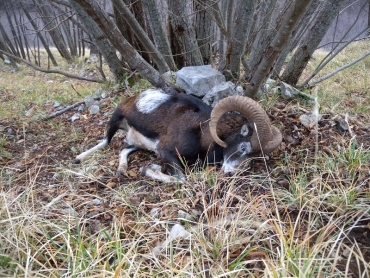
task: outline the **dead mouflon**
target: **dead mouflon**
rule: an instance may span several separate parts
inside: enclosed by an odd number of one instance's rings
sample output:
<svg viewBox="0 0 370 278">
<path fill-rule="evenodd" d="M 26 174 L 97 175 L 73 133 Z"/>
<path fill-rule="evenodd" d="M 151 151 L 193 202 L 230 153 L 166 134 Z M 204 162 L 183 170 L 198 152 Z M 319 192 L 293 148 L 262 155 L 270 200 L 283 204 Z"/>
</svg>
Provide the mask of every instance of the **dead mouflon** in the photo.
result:
<svg viewBox="0 0 370 278">
<path fill-rule="evenodd" d="M 240 164 L 253 154 L 260 152 L 267 153 L 277 149 L 283 139 L 279 130 L 271 125 L 269 118 L 261 106 L 252 99 L 241 96 L 234 96 L 223 99 L 213 108 L 194 96 L 175 92 L 167 93 L 159 89 L 149 89 L 136 96 L 126 99 L 116 108 L 108 124 L 106 136 L 99 144 L 77 156 L 74 163 L 79 163 L 94 152 L 107 146 L 117 131 L 122 128 L 126 135 L 124 142 L 128 145 L 120 152 L 119 165 L 116 173 L 120 175 L 127 171 L 129 154 L 140 149 L 154 151 L 163 161 L 161 172 L 156 164 L 142 169 L 142 173 L 155 179 L 165 181 L 171 181 L 176 180 L 173 175 L 180 172 L 184 161 L 189 165 L 193 164 L 200 160 L 209 164 L 215 164 L 222 163 L 222 172 L 233 175 Z"/>
</svg>

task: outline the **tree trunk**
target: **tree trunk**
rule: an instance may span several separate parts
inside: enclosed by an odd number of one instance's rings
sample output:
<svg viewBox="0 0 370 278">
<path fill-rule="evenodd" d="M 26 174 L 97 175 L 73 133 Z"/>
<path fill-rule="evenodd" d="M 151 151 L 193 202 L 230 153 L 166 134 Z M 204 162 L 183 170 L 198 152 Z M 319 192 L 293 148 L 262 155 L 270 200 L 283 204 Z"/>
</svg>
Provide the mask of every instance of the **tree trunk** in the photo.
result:
<svg viewBox="0 0 370 278">
<path fill-rule="evenodd" d="M 116 81 L 119 81 L 126 72 L 123 67 L 121 62 L 117 57 L 115 49 L 105 37 L 101 30 L 99 29 L 97 25 L 81 6 L 76 3 L 76 1 L 70 0 L 70 3 L 72 7 L 76 12 L 81 22 L 85 24 L 85 28 L 86 28 L 96 46 L 102 54 L 115 78 Z"/>
<path fill-rule="evenodd" d="M 95 22 L 103 33 L 104 33 L 113 45 L 120 53 L 125 61 L 133 68 L 135 68 L 150 82 L 155 86 L 161 88 L 166 91 L 171 91 L 175 89 L 173 85 L 169 82 L 164 79 L 154 68 L 143 59 L 139 54 L 127 41 L 122 35 L 117 27 L 107 14 L 98 6 L 94 0 L 72 0 L 78 3 L 85 11 Z"/>
<path fill-rule="evenodd" d="M 208 4 L 206 0 L 203 5 L 201 2 L 194 1 L 194 10 L 196 15 L 195 22 L 196 37 L 197 39 L 204 65 L 205 64 L 211 64 L 211 49 L 212 19 L 208 10 L 212 8 Z"/>
<path fill-rule="evenodd" d="M 0 50 L 4 50 L 3 51 L 8 53 L 12 51 L 7 47 L 6 43 L 2 41 L 2 37 L 0 35 Z M 7 56 L 12 66 L 16 69 L 18 69 L 18 67 L 15 60 L 11 57 Z M 0 57 L 4 60 L 5 60 L 4 56 Z M 1 23 L 0 26 L 2 27 Z"/>
<path fill-rule="evenodd" d="M 302 38 L 307 28 L 311 21 L 313 21 L 319 10 L 323 1 L 321 0 L 314 0 L 309 6 L 307 11 L 304 16 L 296 27 L 292 34 L 292 38 L 288 44 L 283 50 L 274 66 L 272 74 L 272 78 L 276 79 L 280 78 L 280 73 L 288 55 L 295 49 Z"/>
<path fill-rule="evenodd" d="M 58 65 L 56 60 L 50 49 L 48 44 L 45 39 L 40 32 L 36 23 L 29 13 L 27 9 L 28 8 L 25 8 L 24 4 L 21 0 L 20 3 L 20 4 L 24 13 L 29 21 L 42 44 L 50 59 L 54 67 L 57 67 Z"/>
<path fill-rule="evenodd" d="M 74 37 L 72 31 L 70 18 L 73 16 L 70 13 L 68 16 L 68 11 L 64 11 L 63 13 L 58 15 L 62 20 L 61 25 L 61 31 L 62 29 L 65 36 L 69 50 L 72 57 L 76 57 L 78 56 L 77 52 L 77 48 Z"/>
<path fill-rule="evenodd" d="M 171 50 L 170 43 L 168 39 L 161 15 L 159 10 L 158 1 L 154 0 L 146 0 L 142 2 L 143 6 L 149 22 L 149 26 L 153 37 L 154 42 L 159 51 L 163 56 L 168 65 L 171 70 L 176 70 L 176 65 L 173 58 Z"/>
<path fill-rule="evenodd" d="M 238 27 L 234 29 L 233 36 L 232 40 L 229 40 L 227 49 L 226 58 L 226 69 L 230 70 L 231 77 L 238 79 L 240 72 L 241 58 L 244 54 L 246 48 L 246 44 L 248 41 L 250 30 L 253 30 L 253 23 L 251 19 L 253 19 L 253 14 L 255 7 L 255 1 L 240 1 L 236 8 L 236 13 L 234 25 Z"/>
<path fill-rule="evenodd" d="M 62 33 L 59 28 L 59 24 L 56 20 L 56 18 L 49 4 L 44 0 L 39 0 L 39 3 L 35 2 L 35 4 L 37 4 L 42 17 L 41 17 L 43 22 L 47 29 L 49 34 L 53 41 L 56 47 L 61 55 L 67 62 L 72 63 L 73 59 L 64 40 Z"/>
<path fill-rule="evenodd" d="M 281 78 L 285 82 L 292 85 L 296 85 L 301 75 L 309 60 L 329 28 L 332 22 L 337 15 L 343 3 L 348 0 L 328 0 L 323 3 L 319 8 L 318 13 L 310 24 L 309 27 L 306 31 L 304 38 L 300 42 L 292 58 L 287 65 L 285 69 Z"/>
<path fill-rule="evenodd" d="M 194 66 L 203 65 L 203 61 L 196 38 L 195 31 L 191 19 L 191 15 L 189 3 L 191 3 L 187 0 L 172 0 L 168 2 L 170 13 L 170 24 L 172 25 L 172 29 L 176 37 L 182 52 L 181 54 L 184 56 L 185 66 Z"/>
<path fill-rule="evenodd" d="M 25 56 L 24 49 L 20 46 L 18 35 L 15 28 L 15 24 L 14 24 L 8 9 L 5 10 L 6 14 L 10 28 L 11 33 L 14 41 L 14 46 L 16 55 L 21 57 L 26 58 Z"/>
<path fill-rule="evenodd" d="M 250 80 L 257 69 L 261 61 L 263 54 L 264 50 L 266 49 L 276 33 L 276 31 L 280 26 L 283 19 L 283 15 L 287 8 L 286 9 L 285 1 L 281 0 L 270 0 L 267 2 L 262 3 L 258 10 L 257 22 L 254 26 L 253 35 L 248 46 L 246 53 L 250 56 L 246 69 L 246 80 Z"/>
<path fill-rule="evenodd" d="M 122 15 L 137 37 L 143 45 L 145 47 L 146 51 L 150 53 L 152 58 L 154 62 L 158 67 L 160 72 L 166 72 L 170 70 L 170 69 L 166 62 L 161 54 L 155 46 L 150 39 L 148 35 L 138 22 L 130 11 L 128 7 L 124 4 L 122 0 L 111 0 L 116 8 Z"/>
<path fill-rule="evenodd" d="M 306 10 L 308 6 L 313 0 L 302 1 L 300 0 L 296 0 L 291 3 L 289 8 L 287 12 L 284 17 L 281 27 L 278 29 L 277 33 L 269 46 L 265 51 L 261 62 L 259 66 L 253 76 L 249 81 L 246 91 L 246 95 L 255 98 L 261 85 L 266 79 L 272 68 L 278 56 L 291 37 L 294 28 L 301 18 Z"/>
</svg>

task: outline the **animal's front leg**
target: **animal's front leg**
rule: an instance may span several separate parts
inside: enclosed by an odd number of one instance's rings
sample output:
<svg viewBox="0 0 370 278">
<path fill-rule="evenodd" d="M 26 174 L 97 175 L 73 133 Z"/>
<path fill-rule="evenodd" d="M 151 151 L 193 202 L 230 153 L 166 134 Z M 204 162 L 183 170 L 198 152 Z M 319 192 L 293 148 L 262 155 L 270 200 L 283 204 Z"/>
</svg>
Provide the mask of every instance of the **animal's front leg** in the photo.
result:
<svg viewBox="0 0 370 278">
<path fill-rule="evenodd" d="M 119 165 L 116 174 L 118 176 L 122 176 L 127 172 L 128 166 L 128 156 L 132 153 L 138 150 L 138 148 L 134 146 L 129 146 L 121 151 L 119 157 Z"/>
</svg>

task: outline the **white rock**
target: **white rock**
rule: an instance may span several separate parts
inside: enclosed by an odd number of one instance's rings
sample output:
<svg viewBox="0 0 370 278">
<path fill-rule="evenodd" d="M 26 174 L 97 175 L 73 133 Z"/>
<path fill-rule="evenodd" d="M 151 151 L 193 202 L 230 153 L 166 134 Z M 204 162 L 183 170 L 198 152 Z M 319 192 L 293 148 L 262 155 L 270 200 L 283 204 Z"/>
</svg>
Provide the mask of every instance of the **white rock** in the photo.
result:
<svg viewBox="0 0 370 278">
<path fill-rule="evenodd" d="M 180 238 L 184 238 L 185 239 L 190 237 L 192 235 L 188 231 L 187 232 L 183 226 L 179 224 L 175 224 L 172 228 L 168 237 L 167 238 L 161 245 L 154 248 L 153 252 L 156 256 L 157 255 L 173 241 L 176 239 Z"/>
<path fill-rule="evenodd" d="M 78 113 L 76 113 L 71 117 L 71 121 L 74 122 L 80 118 L 80 114 Z"/>
<path fill-rule="evenodd" d="M 163 72 L 162 76 L 164 79 L 171 83 L 175 83 L 177 78 L 177 73 L 173 71 L 169 71 L 164 73 Z"/>
<path fill-rule="evenodd" d="M 61 106 L 61 105 L 58 101 L 54 101 L 54 108 L 57 108 Z"/>
<path fill-rule="evenodd" d="M 177 73 L 176 85 L 185 90 L 187 94 L 192 94 L 199 97 L 202 97 L 208 92 L 215 86 L 225 82 L 225 77 L 218 71 L 214 69 L 209 65 L 203 66 L 184 67 L 179 71 Z"/>
<path fill-rule="evenodd" d="M 313 124 L 317 123 L 321 120 L 322 116 L 322 115 L 315 113 L 305 113 L 307 114 L 302 114 L 299 118 L 299 119 L 303 126 L 306 126 L 304 127 L 308 128 L 312 127 Z"/>
<path fill-rule="evenodd" d="M 283 98 L 288 100 L 291 99 L 298 97 L 300 93 L 300 91 L 292 86 L 286 83 L 282 82 L 280 82 L 280 91 Z"/>
<path fill-rule="evenodd" d="M 33 112 L 33 108 L 31 108 L 25 112 L 25 116 L 28 117 L 32 116 Z"/>
<path fill-rule="evenodd" d="M 96 198 L 92 201 L 93 205 L 94 205 L 98 206 L 102 204 L 101 200 L 97 198 Z"/>
</svg>

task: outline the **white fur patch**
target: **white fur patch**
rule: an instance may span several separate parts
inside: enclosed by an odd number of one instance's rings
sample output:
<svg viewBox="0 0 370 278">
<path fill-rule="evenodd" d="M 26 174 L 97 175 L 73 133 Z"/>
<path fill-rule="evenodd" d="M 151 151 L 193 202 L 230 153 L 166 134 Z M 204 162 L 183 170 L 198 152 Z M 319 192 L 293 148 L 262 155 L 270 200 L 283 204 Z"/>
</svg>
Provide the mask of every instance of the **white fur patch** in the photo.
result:
<svg viewBox="0 0 370 278">
<path fill-rule="evenodd" d="M 154 140 L 146 137 L 132 127 L 131 127 L 128 131 L 126 135 L 125 141 L 128 145 L 132 145 L 139 148 L 147 150 L 153 151 L 157 154 L 158 154 L 157 147 L 159 140 Z"/>
<path fill-rule="evenodd" d="M 170 95 L 164 93 L 162 90 L 158 89 L 149 89 L 140 94 L 139 98 L 136 104 L 137 109 L 142 113 L 147 114 L 151 113 L 155 110 L 162 104 L 167 101 L 170 97 Z"/>
</svg>

